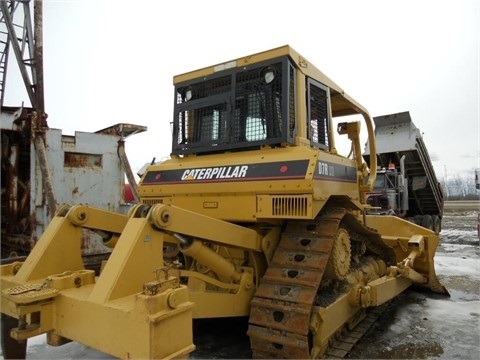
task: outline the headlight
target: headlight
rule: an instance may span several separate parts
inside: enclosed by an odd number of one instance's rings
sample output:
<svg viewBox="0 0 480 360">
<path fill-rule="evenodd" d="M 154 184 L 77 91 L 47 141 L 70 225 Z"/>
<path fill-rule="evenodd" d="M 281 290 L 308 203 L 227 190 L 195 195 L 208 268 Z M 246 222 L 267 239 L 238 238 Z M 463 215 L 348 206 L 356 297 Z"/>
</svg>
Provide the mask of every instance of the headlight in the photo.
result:
<svg viewBox="0 0 480 360">
<path fill-rule="evenodd" d="M 270 83 L 275 79 L 276 74 L 274 69 L 270 67 L 269 67 L 262 69 L 262 77 L 265 84 L 269 84 Z"/>
<path fill-rule="evenodd" d="M 193 89 L 189 86 L 185 88 L 184 88 L 182 92 L 182 97 L 184 100 L 185 101 L 189 101 L 193 96 Z"/>
</svg>

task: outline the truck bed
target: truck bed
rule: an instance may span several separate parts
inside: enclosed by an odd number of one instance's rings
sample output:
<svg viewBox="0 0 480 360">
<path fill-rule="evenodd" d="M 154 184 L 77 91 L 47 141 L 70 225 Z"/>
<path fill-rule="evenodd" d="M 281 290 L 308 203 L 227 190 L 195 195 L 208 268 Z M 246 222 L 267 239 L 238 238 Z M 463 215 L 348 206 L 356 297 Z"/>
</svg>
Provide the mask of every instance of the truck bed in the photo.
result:
<svg viewBox="0 0 480 360">
<path fill-rule="evenodd" d="M 436 177 L 431 160 L 420 131 L 413 123 L 409 112 L 402 112 L 400 113 L 374 117 L 378 165 L 387 168 L 390 163 L 394 163 L 397 167 L 400 163 L 400 159 L 405 156 L 404 160 L 405 174 L 409 182 L 409 207 L 411 216 L 426 214 L 435 214 L 441 217 L 443 214 L 443 205 L 444 201 L 442 189 Z M 370 165 L 369 147 L 367 142 L 365 153 L 363 155 L 367 164 Z"/>
</svg>

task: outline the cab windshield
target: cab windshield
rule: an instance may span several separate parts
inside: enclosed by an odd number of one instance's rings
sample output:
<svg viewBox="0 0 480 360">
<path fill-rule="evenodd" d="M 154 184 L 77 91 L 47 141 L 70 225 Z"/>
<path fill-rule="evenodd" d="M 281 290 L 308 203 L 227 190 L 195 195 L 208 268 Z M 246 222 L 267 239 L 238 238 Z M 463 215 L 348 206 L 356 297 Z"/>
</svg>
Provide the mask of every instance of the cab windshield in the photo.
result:
<svg viewBox="0 0 480 360">
<path fill-rule="evenodd" d="M 265 63 L 244 67 L 236 68 L 206 77 L 178 84 L 175 88 L 175 97 L 172 154 L 202 153 L 249 148 L 293 142 L 294 136 L 294 73 L 294 69 L 287 57 Z"/>
</svg>

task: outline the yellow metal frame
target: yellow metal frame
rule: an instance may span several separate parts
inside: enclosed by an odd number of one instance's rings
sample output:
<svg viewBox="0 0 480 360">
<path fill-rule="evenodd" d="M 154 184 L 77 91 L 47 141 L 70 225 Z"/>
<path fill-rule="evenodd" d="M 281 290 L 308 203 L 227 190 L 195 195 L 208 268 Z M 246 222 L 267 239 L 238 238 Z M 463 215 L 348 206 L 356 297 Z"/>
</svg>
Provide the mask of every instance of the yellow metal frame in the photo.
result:
<svg viewBox="0 0 480 360">
<path fill-rule="evenodd" d="M 146 217 L 137 217 L 134 210 L 129 217 L 83 206 L 75 206 L 70 209 L 61 209 L 24 263 L 1 266 L 2 312 L 19 319 L 19 327 L 11 331 L 14 337 L 21 340 L 46 332 L 49 345 L 59 345 L 70 340 L 75 340 L 99 350 L 121 358 L 167 358 L 184 357 L 195 349 L 191 332 L 193 303 L 189 299 L 187 287 L 179 284 L 178 279 L 160 271 L 163 267 L 163 233 L 153 228 Z M 100 275 L 96 278 L 92 272 L 84 269 L 80 253 L 81 227 L 122 232 L 118 242 Z"/>
<path fill-rule="evenodd" d="M 210 183 L 179 181 L 138 187 L 138 192 L 143 204 L 134 206 L 127 216 L 79 205 L 61 207 L 25 262 L 0 266 L 2 313 L 18 319 L 18 327 L 11 330 L 11 336 L 20 341 L 46 332 L 49 345 L 58 345 L 73 340 L 120 358 L 184 358 L 194 350 L 192 322 L 194 318 L 249 315 L 251 301 L 281 238 L 282 227 L 287 219 L 315 219 L 325 206 L 341 207 L 345 222 L 392 254 L 397 264 L 382 265 L 353 281 L 350 290 L 325 308 L 314 306 L 310 319 L 310 328 L 315 344 L 312 355 L 321 354 L 335 332 L 348 322 L 353 322 L 366 307 L 377 306 L 394 297 L 413 283 L 419 283 L 438 292 L 447 292 L 436 278 L 433 261 L 439 238 L 433 232 L 395 217 L 366 215 L 364 199 L 376 177 L 376 156 L 371 157 L 369 181 L 365 182 L 366 170 L 360 152 L 360 123 L 342 123 L 337 130 L 352 141 L 354 159 L 338 156 L 334 145 L 332 122 L 330 126 L 332 142 L 330 151 L 311 148 L 307 136 L 305 80 L 308 76 L 328 87 L 331 117 L 359 114 L 364 118 L 370 140 L 370 154 L 376 154 L 372 119 L 366 109 L 351 98 L 337 85 L 288 45 L 177 76 L 174 83 L 200 78 L 231 67 L 242 67 L 286 55 L 296 64 L 298 134 L 295 145 L 222 154 L 177 156 L 152 166 L 148 170 L 172 170 L 229 165 L 256 164 L 300 160 L 305 161 L 306 174 L 281 181 L 257 180 L 224 182 L 220 187 Z M 81 252 L 81 238 L 83 228 L 109 235 L 106 244 L 114 249 L 98 275 L 84 267 Z M 347 176 L 336 178 L 314 174 L 321 162 L 339 167 Z M 183 253 L 186 269 L 175 267 L 176 248 L 167 255 L 163 251 L 173 244 Z M 352 174 L 356 170 L 356 181 Z"/>
<path fill-rule="evenodd" d="M 289 56 L 292 61 L 296 64 L 298 70 L 297 85 L 298 104 L 305 104 L 305 87 L 304 77 L 307 76 L 320 82 L 329 88 L 330 97 L 329 95 L 331 113 L 331 117 L 359 114 L 363 116 L 367 129 L 369 139 L 374 139 L 374 127 L 372 118 L 365 107 L 364 107 L 351 97 L 337 84 L 290 46 L 286 45 L 276 48 L 232 60 L 182 74 L 174 76 L 173 83 L 176 84 L 193 79 L 205 77 L 230 68 L 237 67 L 242 67 L 258 63 L 283 56 Z M 376 178 L 377 159 L 373 155 L 370 160 L 370 175 L 367 184 L 362 184 L 361 192 L 369 191 Z M 298 146 L 306 137 L 306 123 L 299 121 L 297 125 L 299 126 L 299 141 Z M 298 112 L 297 119 L 307 119 L 305 107 L 301 105 L 296 108 Z M 376 154 L 376 146 L 375 141 L 369 141 L 370 154 Z M 333 145 L 332 153 L 336 153 Z M 357 166 L 361 167 L 361 161 Z M 333 128 L 331 123 L 329 128 Z"/>
</svg>

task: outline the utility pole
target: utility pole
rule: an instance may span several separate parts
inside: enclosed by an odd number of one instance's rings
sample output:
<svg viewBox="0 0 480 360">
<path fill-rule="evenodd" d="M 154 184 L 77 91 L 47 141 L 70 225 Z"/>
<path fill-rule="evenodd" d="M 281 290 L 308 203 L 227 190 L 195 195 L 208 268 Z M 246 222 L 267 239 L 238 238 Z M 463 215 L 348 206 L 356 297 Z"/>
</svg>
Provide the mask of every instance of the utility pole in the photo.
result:
<svg viewBox="0 0 480 360">
<path fill-rule="evenodd" d="M 43 186 L 50 215 L 53 216 L 56 210 L 56 197 L 54 191 L 52 179 L 48 163 L 45 142 L 45 132 L 48 128 L 47 117 L 45 111 L 43 65 L 43 0 L 25 0 L 21 1 L 9 0 L 1 0 L 0 5 L 1 15 L 0 19 L 2 40 L 1 38 L 2 53 L 0 58 L 1 80 L 0 88 L 1 92 L 0 99 L 2 108 L 5 94 L 10 47 L 13 51 L 33 110 L 30 119 L 31 130 L 37 155 L 40 165 Z M 15 22 L 19 14 L 23 15 L 21 23 Z M 33 3 L 33 25 L 32 27 L 31 3 Z M 2 30 L 4 24 L 6 31 Z"/>
</svg>

